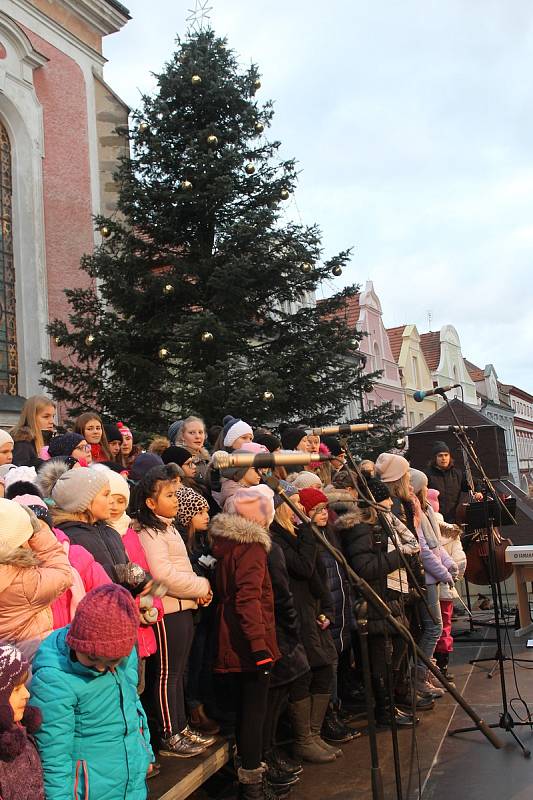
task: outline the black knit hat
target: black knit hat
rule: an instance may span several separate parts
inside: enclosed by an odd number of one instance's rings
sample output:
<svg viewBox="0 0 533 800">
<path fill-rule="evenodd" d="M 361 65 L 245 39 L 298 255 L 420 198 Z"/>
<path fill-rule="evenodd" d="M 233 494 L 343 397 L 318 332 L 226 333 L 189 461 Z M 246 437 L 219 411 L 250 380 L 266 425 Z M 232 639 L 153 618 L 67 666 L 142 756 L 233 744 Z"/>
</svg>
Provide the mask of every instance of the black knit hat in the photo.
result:
<svg viewBox="0 0 533 800">
<path fill-rule="evenodd" d="M 64 456 L 70 456 L 72 453 L 84 439 L 83 435 L 73 432 L 69 432 L 55 437 L 51 440 L 48 449 L 49 457 Z"/>
<path fill-rule="evenodd" d="M 321 443 L 325 444 L 329 450 L 331 455 L 335 457 L 341 455 L 343 450 L 339 442 L 335 436 L 321 436 Z"/>
<path fill-rule="evenodd" d="M 450 453 L 450 449 L 448 445 L 443 441 L 436 441 L 433 446 L 432 451 L 433 458 L 439 453 Z"/>
<path fill-rule="evenodd" d="M 192 458 L 192 454 L 185 448 L 180 446 L 170 446 L 162 453 L 161 457 L 164 464 L 174 463 L 181 467 L 184 463 Z"/>
<path fill-rule="evenodd" d="M 391 497 L 388 487 L 384 482 L 376 479 L 372 479 L 367 481 L 368 488 L 373 496 L 376 503 L 378 503 Z M 361 499 L 358 504 L 362 508 L 368 507 L 368 503 Z"/>
<path fill-rule="evenodd" d="M 114 424 L 103 424 L 108 443 L 118 441 L 122 444 L 122 435 L 118 427 Z"/>
<path fill-rule="evenodd" d="M 271 453 L 281 448 L 281 442 L 279 438 L 274 435 L 270 433 L 262 433 L 254 432 L 254 442 L 264 445 L 269 451 Z"/>
<path fill-rule="evenodd" d="M 283 448 L 287 450 L 296 450 L 302 439 L 307 436 L 307 430 L 302 426 L 296 426 L 292 427 L 288 426 L 284 427 L 280 425 L 279 427 Z"/>
</svg>

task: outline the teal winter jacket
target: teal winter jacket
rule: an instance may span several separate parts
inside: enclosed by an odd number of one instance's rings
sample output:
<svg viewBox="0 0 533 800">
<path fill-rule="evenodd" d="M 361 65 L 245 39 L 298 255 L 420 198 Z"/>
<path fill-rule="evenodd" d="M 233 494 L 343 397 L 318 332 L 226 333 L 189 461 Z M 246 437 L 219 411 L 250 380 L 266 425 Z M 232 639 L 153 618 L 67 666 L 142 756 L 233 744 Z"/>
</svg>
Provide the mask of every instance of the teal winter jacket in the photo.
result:
<svg viewBox="0 0 533 800">
<path fill-rule="evenodd" d="M 44 722 L 36 738 L 43 766 L 46 800 L 146 800 L 146 772 L 153 757 L 146 718 L 137 695 L 137 656 L 135 650 L 112 671 L 101 673 L 72 660 L 66 638 L 68 626 L 53 632 L 40 646 L 32 664 L 31 704 L 41 708 Z"/>
</svg>

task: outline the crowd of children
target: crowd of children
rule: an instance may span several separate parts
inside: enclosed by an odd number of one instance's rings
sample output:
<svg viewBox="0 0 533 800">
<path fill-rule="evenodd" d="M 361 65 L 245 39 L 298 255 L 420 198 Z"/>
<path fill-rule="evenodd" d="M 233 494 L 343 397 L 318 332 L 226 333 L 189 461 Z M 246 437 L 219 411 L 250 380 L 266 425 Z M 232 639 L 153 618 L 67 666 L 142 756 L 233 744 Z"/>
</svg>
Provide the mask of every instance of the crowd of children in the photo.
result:
<svg viewBox="0 0 533 800">
<path fill-rule="evenodd" d="M 466 567 L 458 527 L 439 514 L 439 491 L 429 487 L 426 473 L 415 469 L 398 453 L 382 453 L 375 462 L 361 462 L 366 488 L 346 464 L 344 450 L 336 438 L 309 436 L 304 426 L 282 426 L 279 435 L 231 416 L 207 432 L 202 420 L 193 416 L 173 422 L 166 433 L 140 447 L 125 423 L 105 424 L 95 412 L 81 414 L 71 432 L 56 433 L 57 409 L 49 397 L 30 397 L 11 433 L 0 430 L 0 668 L 0 796 L 3 800 L 146 799 L 148 778 L 158 773 L 162 757 L 191 758 L 213 746 L 220 731 L 233 736 L 238 797 L 244 800 L 270 800 L 288 795 L 302 771 L 302 762 L 325 764 L 342 756 L 342 745 L 362 734 L 350 724 L 366 713 L 355 606 L 357 597 L 345 569 L 319 540 L 343 553 L 351 567 L 375 589 L 395 616 L 409 625 L 424 656 L 434 659 L 448 679 L 454 585 Z M 369 607 L 368 632 L 372 686 L 378 725 L 413 728 L 444 692 L 422 661 L 416 661 L 375 610 Z M 265 471 L 251 467 L 213 468 L 210 452 L 220 450 L 250 454 L 291 451 L 328 455 L 329 461 L 312 461 L 307 467 L 274 467 L 284 492 L 309 521 L 304 523 L 264 481 Z M 392 643 L 392 664 L 385 663 L 384 636 Z"/>
</svg>

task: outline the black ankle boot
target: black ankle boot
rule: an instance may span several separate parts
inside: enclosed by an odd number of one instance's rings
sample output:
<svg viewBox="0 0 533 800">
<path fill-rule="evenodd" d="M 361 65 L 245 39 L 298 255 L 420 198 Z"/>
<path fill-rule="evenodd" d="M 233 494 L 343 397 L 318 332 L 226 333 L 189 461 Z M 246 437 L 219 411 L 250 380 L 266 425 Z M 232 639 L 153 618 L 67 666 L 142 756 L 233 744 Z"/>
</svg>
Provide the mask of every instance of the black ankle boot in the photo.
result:
<svg viewBox="0 0 533 800">
<path fill-rule="evenodd" d="M 338 744 L 350 741 L 362 735 L 360 731 L 356 731 L 348 727 L 340 720 L 334 707 L 330 705 L 326 714 L 321 731 L 321 736 L 324 740 L 333 744 Z"/>
<path fill-rule="evenodd" d="M 434 656 L 437 665 L 439 669 L 442 673 L 445 678 L 449 681 L 453 681 L 455 676 L 448 671 L 449 657 L 449 653 L 435 652 Z"/>
<path fill-rule="evenodd" d="M 264 755 L 264 760 L 266 764 L 266 779 L 275 791 L 279 787 L 288 787 L 293 785 L 299 781 L 299 779 L 294 773 L 283 770 L 277 762 L 272 751 L 270 751 Z"/>
<path fill-rule="evenodd" d="M 277 767 L 286 772 L 295 775 L 300 775 L 303 771 L 303 765 L 289 756 L 278 748 L 273 748 L 272 753 L 272 758 Z"/>
</svg>

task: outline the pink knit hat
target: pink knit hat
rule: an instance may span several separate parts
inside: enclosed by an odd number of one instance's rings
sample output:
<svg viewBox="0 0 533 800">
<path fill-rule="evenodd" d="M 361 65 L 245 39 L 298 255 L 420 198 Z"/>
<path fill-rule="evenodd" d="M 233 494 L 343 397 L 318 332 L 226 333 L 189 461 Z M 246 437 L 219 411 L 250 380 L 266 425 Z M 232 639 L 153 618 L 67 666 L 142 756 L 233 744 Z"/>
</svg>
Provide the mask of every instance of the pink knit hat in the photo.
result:
<svg viewBox="0 0 533 800">
<path fill-rule="evenodd" d="M 438 490 L 429 488 L 427 491 L 427 499 L 432 508 L 433 508 L 434 512 L 439 513 L 439 502 L 438 498 L 440 493 Z"/>
<path fill-rule="evenodd" d="M 67 644 L 74 650 L 93 657 L 112 660 L 126 657 L 130 654 L 136 641 L 139 623 L 139 615 L 134 600 L 127 590 L 116 584 L 106 584 L 89 591 L 79 604 L 66 637 Z"/>
<path fill-rule="evenodd" d="M 243 517 L 264 527 L 270 526 L 274 517 L 274 492 L 267 486 L 262 484 L 254 487 L 239 489 L 236 493 L 229 498 L 225 506 L 225 510 L 229 513 L 234 513 Z"/>
<path fill-rule="evenodd" d="M 409 462 L 403 457 L 396 454 L 386 452 L 379 455 L 375 463 L 375 470 L 381 481 L 388 483 L 401 479 L 405 473 L 409 471 Z"/>
</svg>

